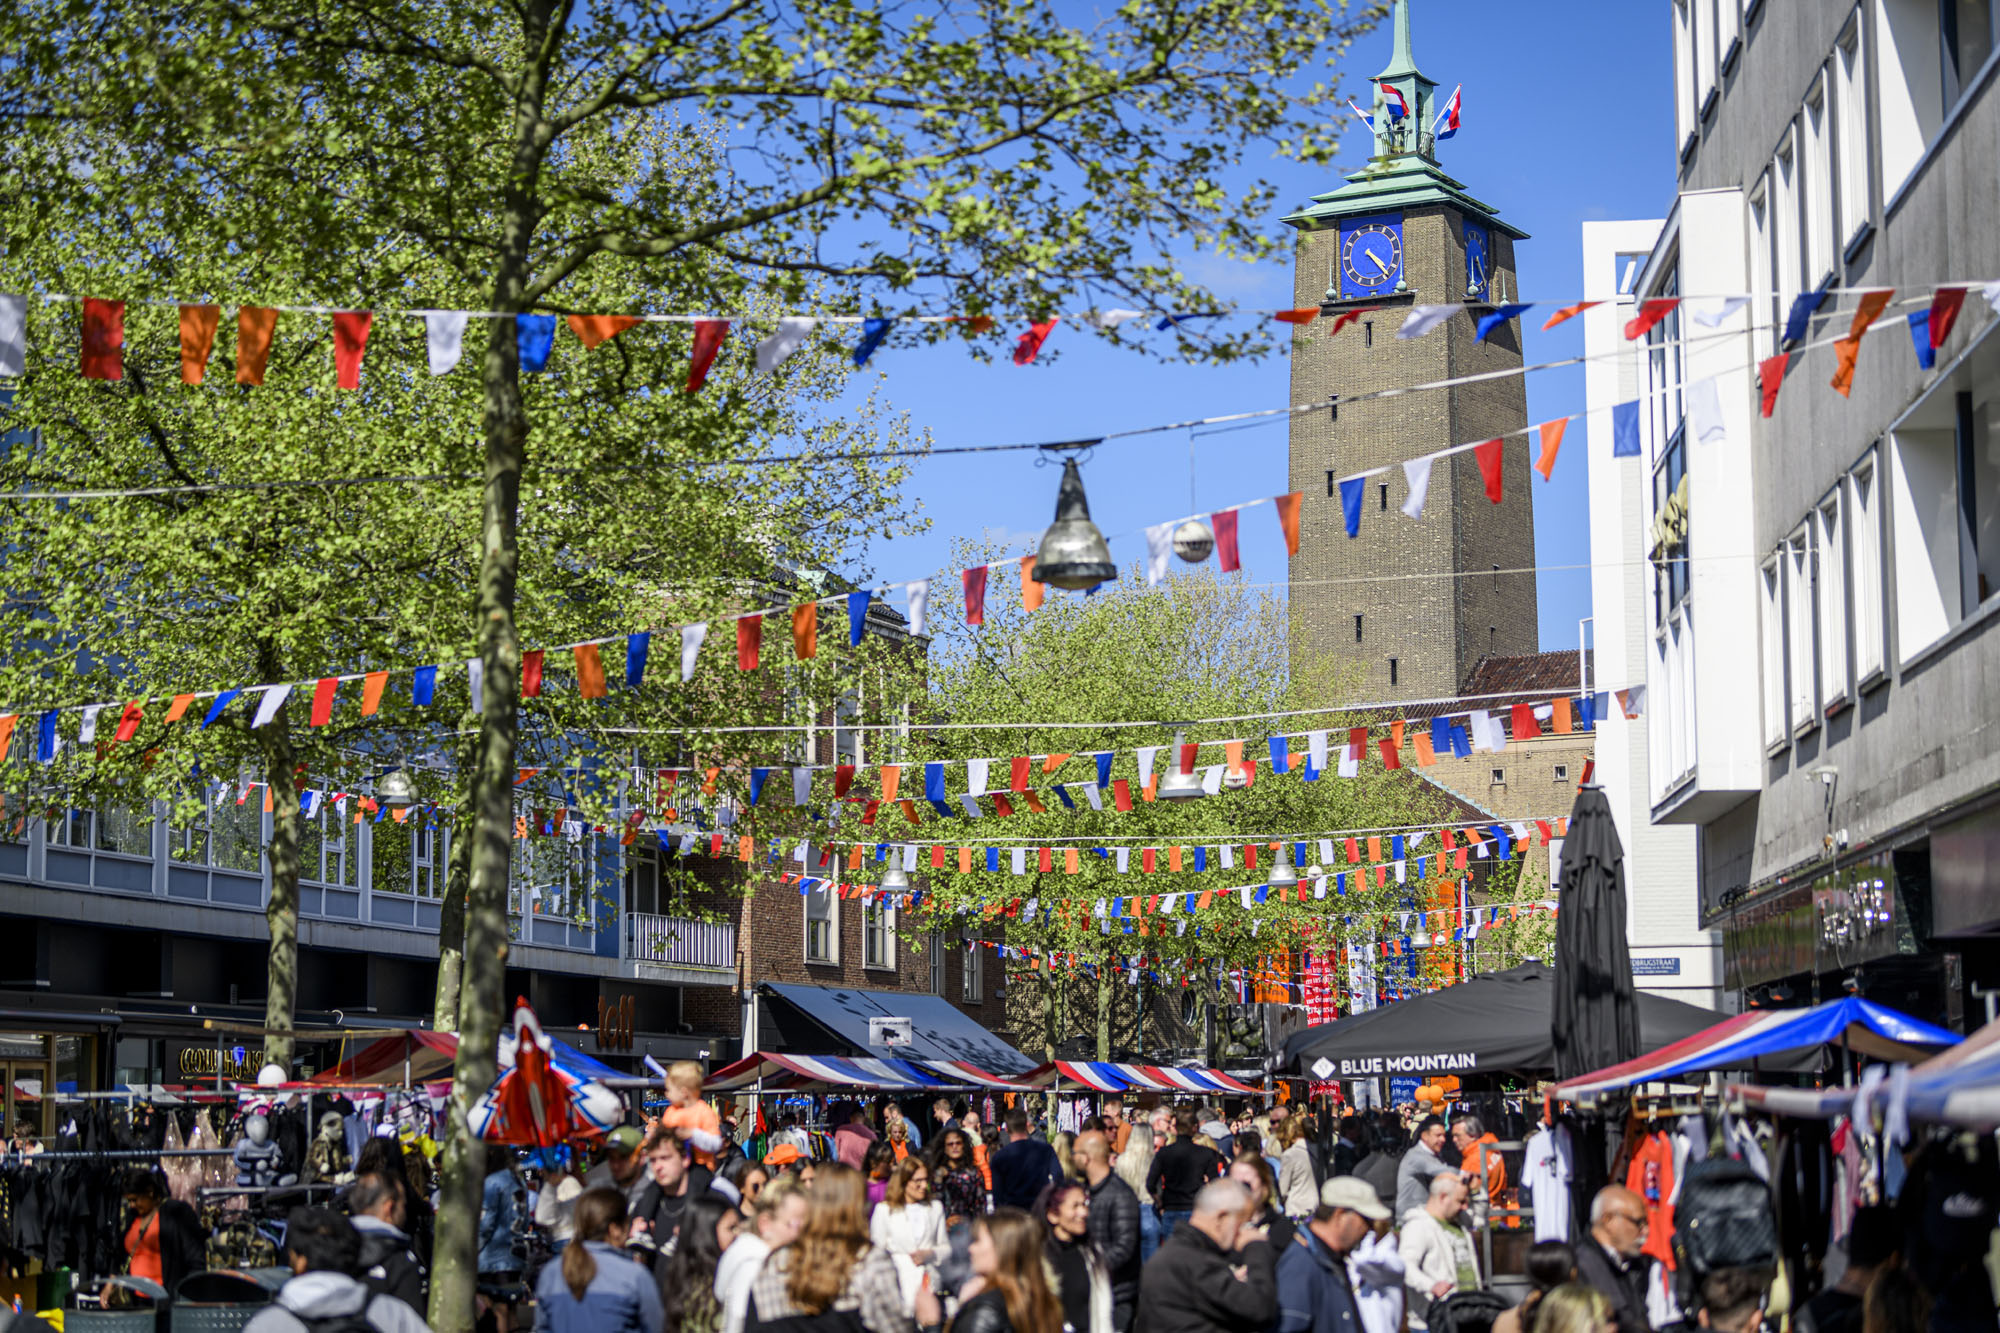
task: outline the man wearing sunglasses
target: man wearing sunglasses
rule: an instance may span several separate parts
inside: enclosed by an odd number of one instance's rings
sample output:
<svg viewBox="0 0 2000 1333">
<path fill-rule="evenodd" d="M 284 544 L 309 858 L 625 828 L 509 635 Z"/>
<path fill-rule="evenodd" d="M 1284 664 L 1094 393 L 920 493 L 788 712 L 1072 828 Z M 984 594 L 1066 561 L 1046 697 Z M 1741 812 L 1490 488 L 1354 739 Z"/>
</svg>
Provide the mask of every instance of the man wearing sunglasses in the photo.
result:
<svg viewBox="0 0 2000 1333">
<path fill-rule="evenodd" d="M 1657 1261 L 1643 1252 L 1648 1232 L 1648 1217 L 1643 1198 L 1633 1190 L 1615 1185 L 1604 1188 L 1594 1198 L 1590 1212 L 1590 1234 L 1576 1248 L 1578 1278 L 1611 1301 L 1617 1333 L 1653 1333 L 1648 1314 L 1648 1297 Z"/>
</svg>

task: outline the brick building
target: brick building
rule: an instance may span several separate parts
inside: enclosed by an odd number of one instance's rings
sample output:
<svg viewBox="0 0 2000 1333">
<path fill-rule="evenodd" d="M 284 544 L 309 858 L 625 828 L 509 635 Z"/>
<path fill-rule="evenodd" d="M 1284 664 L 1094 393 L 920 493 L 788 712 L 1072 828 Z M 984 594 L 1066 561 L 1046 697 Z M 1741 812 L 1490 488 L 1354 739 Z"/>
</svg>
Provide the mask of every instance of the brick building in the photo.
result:
<svg viewBox="0 0 2000 1333">
<path fill-rule="evenodd" d="M 1535 560 L 1530 471 L 1524 448 L 1505 450 L 1502 505 L 1490 503 L 1473 456 L 1461 453 L 1434 466 L 1421 520 L 1400 515 L 1409 487 L 1401 467 L 1365 483 L 1360 538 L 1346 538 L 1336 479 L 1450 446 L 1519 431 L 1527 425 L 1524 380 L 1517 374 L 1452 389 L 1347 403 L 1293 418 L 1289 487 L 1304 494 L 1303 541 L 1290 569 L 1291 645 L 1297 670 L 1337 657 L 1364 665 L 1363 698 L 1410 699 L 1448 697 L 1483 657 L 1533 654 L 1539 646 L 1534 573 Z M 1414 65 L 1407 4 L 1397 0 L 1392 60 L 1379 75 L 1373 153 L 1366 167 L 1284 219 L 1296 229 L 1295 306 L 1319 306 L 1324 317 L 1299 335 L 1293 354 L 1292 402 L 1322 402 L 1523 365 L 1519 329 L 1511 322 L 1477 343 L 1473 321 L 1456 317 L 1425 337 L 1400 342 L 1395 335 L 1414 305 L 1469 303 L 1473 309 L 1517 299 L 1514 242 L 1527 238 L 1439 169 L 1432 126 L 1436 85 Z M 1405 100 L 1412 114 L 1391 118 L 1391 90 Z M 1330 317 L 1359 316 L 1338 334 Z"/>
</svg>

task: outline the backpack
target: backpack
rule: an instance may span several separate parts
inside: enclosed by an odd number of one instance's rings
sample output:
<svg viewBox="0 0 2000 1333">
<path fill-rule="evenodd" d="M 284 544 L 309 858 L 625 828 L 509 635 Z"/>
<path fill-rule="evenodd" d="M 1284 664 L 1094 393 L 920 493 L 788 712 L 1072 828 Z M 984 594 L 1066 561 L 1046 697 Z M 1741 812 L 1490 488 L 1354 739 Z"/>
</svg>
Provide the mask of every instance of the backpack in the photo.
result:
<svg viewBox="0 0 2000 1333">
<path fill-rule="evenodd" d="M 335 1315 L 318 1318 L 308 1318 L 293 1311 L 288 1311 L 311 1333 L 379 1333 L 367 1318 L 367 1306 L 348 1314 Z"/>
<path fill-rule="evenodd" d="M 1432 1305 L 1425 1317 L 1428 1333 L 1489 1333 L 1498 1316 L 1511 1307 L 1508 1301 L 1495 1293 L 1486 1291 L 1455 1292 Z"/>
<path fill-rule="evenodd" d="M 1675 1229 L 1672 1245 L 1677 1271 L 1694 1284 L 1722 1269 L 1745 1267 L 1776 1267 L 1779 1255 L 1775 1208 L 1769 1184 L 1743 1161 L 1726 1157 L 1712 1157 L 1687 1165 L 1674 1211 Z"/>
</svg>

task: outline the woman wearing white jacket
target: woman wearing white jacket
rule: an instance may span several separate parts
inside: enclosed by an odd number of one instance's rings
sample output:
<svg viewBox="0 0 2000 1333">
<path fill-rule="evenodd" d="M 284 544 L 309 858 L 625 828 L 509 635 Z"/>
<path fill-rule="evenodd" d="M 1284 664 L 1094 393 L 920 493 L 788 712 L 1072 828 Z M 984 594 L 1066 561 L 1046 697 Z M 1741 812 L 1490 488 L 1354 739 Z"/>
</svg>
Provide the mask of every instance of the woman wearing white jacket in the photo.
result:
<svg viewBox="0 0 2000 1333">
<path fill-rule="evenodd" d="M 1467 1187 L 1461 1173 L 1446 1171 L 1433 1178 L 1426 1206 L 1408 1215 L 1400 1231 L 1399 1250 L 1406 1266 L 1405 1286 L 1408 1293 L 1409 1328 L 1423 1328 L 1430 1305 L 1460 1291 L 1479 1289 L 1476 1255 L 1468 1232 L 1457 1222 L 1467 1203 Z"/>
<path fill-rule="evenodd" d="M 1274 1126 L 1273 1133 L 1282 1148 L 1278 1173 L 1276 1207 L 1300 1226 L 1309 1220 L 1319 1205 L 1319 1189 L 1313 1173 L 1311 1158 L 1303 1132 L 1302 1118 L 1289 1117 Z"/>
<path fill-rule="evenodd" d="M 887 1184 L 884 1201 L 875 1208 L 869 1228 L 873 1244 L 890 1254 L 896 1267 L 906 1312 L 914 1313 L 916 1299 L 927 1274 L 935 1291 L 940 1263 L 949 1252 L 950 1246 L 943 1206 L 929 1198 L 929 1170 L 923 1159 L 913 1154 L 898 1163 Z"/>
</svg>

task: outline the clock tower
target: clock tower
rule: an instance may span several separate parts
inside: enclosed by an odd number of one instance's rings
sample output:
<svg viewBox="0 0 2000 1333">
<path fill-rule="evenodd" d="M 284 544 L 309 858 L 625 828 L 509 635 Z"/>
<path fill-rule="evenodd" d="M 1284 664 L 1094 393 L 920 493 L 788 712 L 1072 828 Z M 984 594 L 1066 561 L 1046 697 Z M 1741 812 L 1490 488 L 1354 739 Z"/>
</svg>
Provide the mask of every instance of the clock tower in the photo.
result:
<svg viewBox="0 0 2000 1333">
<path fill-rule="evenodd" d="M 1301 548 L 1290 564 L 1290 640 L 1295 677 L 1310 678 L 1331 662 L 1359 663 L 1361 700 L 1452 698 L 1482 656 L 1532 654 L 1539 648 L 1536 585 L 1532 569 L 1535 551 L 1528 444 L 1516 436 L 1503 449 L 1503 502 L 1493 505 L 1471 452 L 1436 461 L 1420 519 L 1400 513 L 1409 494 L 1402 462 L 1444 448 L 1506 435 L 1526 427 L 1525 387 L 1519 374 L 1431 390 L 1416 386 L 1522 367 L 1521 326 L 1513 320 L 1476 342 L 1476 318 L 1486 307 L 1516 300 L 1515 243 L 1527 238 L 1440 169 L 1434 129 L 1436 86 L 1414 64 L 1408 0 L 1394 0 L 1394 52 L 1374 83 L 1372 152 L 1367 165 L 1283 220 L 1296 229 L 1295 306 L 1319 305 L 1323 316 L 1298 334 L 1292 361 L 1292 401 L 1334 403 L 1292 419 L 1289 488 L 1304 493 Z M 1386 465 L 1390 470 L 1365 482 L 1358 537 L 1348 538 L 1336 479 Z M 1396 336 L 1413 304 L 1468 306 L 1429 334 L 1405 341 Z M 1335 316 L 1357 316 L 1336 334 Z"/>
</svg>

